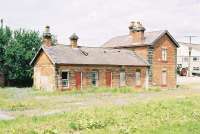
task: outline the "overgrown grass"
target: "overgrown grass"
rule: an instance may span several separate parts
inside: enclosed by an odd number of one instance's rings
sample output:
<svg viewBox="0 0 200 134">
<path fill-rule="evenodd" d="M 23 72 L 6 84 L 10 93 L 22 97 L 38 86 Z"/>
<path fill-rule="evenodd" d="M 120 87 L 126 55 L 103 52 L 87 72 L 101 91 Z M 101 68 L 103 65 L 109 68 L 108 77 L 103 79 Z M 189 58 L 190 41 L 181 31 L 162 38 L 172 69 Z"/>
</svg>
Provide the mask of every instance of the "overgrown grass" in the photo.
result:
<svg viewBox="0 0 200 134">
<path fill-rule="evenodd" d="M 98 88 L 92 87 L 94 88 L 83 89 L 85 90 L 79 90 L 75 89 L 68 91 L 63 91 L 47 92 L 35 89 L 29 88 L 0 88 L 0 110 L 13 111 L 20 111 L 36 109 L 49 109 L 53 106 L 54 106 L 58 103 L 66 103 L 64 99 L 63 101 L 62 97 L 71 97 L 75 96 L 74 101 L 79 100 L 77 99 L 83 97 L 81 98 L 87 97 L 87 96 L 92 94 L 93 95 L 107 93 L 115 94 L 120 93 L 118 94 L 130 93 L 134 93 L 137 91 L 129 87 L 117 88 Z M 53 98 L 54 97 L 60 97 L 60 98 L 57 99 Z M 50 98 L 45 98 L 45 97 L 49 97 Z M 54 99 L 50 99 L 51 97 Z M 56 102 L 59 101 L 60 101 L 61 102 Z M 62 98 L 59 100 L 58 99 Z"/>
<path fill-rule="evenodd" d="M 49 116 L 33 117 L 18 117 L 17 119 L 8 121 L 0 121 L 0 133 L 13 134 L 62 134 L 69 133 L 98 134 L 106 133 L 125 134 L 130 134 L 134 133 L 139 134 L 176 134 L 198 134 L 200 131 L 200 96 L 189 97 L 176 99 L 171 99 L 155 101 L 147 102 L 145 103 L 131 104 L 127 106 L 112 106 L 98 107 L 88 108 L 83 110 L 79 110 L 75 112 L 69 112 L 61 114 L 57 114 Z"/>
<path fill-rule="evenodd" d="M 95 93 L 134 93 L 144 91 L 143 89 L 135 89 L 131 87 L 125 87 L 115 88 L 99 87 L 89 87 L 91 88 L 81 89 L 82 90 L 73 89 L 66 91 L 59 91 L 49 92 L 41 91 L 37 89 L 34 89 L 34 95 L 50 96 L 59 95 L 64 95 L 68 94 L 71 95 L 76 94 L 74 95 L 79 94 Z"/>
</svg>

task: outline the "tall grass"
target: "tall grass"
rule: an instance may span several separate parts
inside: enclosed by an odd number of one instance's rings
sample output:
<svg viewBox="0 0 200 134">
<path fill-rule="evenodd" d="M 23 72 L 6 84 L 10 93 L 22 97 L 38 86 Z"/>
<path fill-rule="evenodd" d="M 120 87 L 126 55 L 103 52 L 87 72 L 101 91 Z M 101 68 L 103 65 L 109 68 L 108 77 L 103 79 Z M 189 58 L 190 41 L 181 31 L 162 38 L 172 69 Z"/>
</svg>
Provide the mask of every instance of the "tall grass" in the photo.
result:
<svg viewBox="0 0 200 134">
<path fill-rule="evenodd" d="M 9 121 L 0 121 L 0 133 L 13 134 L 63 134 L 67 133 L 86 134 L 114 134 L 134 134 L 132 133 L 141 134 L 198 134 L 200 131 L 200 95 L 195 97 L 182 98 L 177 99 L 173 99 L 158 101 L 154 101 L 143 103 L 133 104 L 126 106 L 115 106 L 95 107 L 82 110 L 79 110 L 75 112 L 69 112 L 61 114 L 57 114 L 49 116 L 33 117 L 18 117 L 17 119 Z"/>
</svg>

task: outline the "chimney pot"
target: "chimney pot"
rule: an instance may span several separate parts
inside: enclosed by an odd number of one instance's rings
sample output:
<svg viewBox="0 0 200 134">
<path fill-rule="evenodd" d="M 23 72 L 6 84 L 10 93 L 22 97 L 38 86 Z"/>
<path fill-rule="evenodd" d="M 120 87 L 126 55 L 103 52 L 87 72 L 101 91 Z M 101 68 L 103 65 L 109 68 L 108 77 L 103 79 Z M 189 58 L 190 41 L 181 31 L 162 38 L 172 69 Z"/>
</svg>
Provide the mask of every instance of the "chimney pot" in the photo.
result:
<svg viewBox="0 0 200 134">
<path fill-rule="evenodd" d="M 133 38 L 133 42 L 136 43 L 140 42 L 138 43 L 140 43 L 144 41 L 144 33 L 145 29 L 142 24 L 142 23 L 138 21 L 136 22 L 137 21 L 132 21 L 130 25 L 129 26 L 130 36 L 131 34 Z"/>
<path fill-rule="evenodd" d="M 77 48 L 78 44 L 77 46 L 77 42 L 79 38 L 74 32 L 69 38 L 70 40 L 70 46 L 73 48 Z"/>
<path fill-rule="evenodd" d="M 50 26 L 46 26 L 43 34 L 43 45 L 48 47 L 51 46 L 52 46 L 52 36 L 50 32 Z"/>
</svg>

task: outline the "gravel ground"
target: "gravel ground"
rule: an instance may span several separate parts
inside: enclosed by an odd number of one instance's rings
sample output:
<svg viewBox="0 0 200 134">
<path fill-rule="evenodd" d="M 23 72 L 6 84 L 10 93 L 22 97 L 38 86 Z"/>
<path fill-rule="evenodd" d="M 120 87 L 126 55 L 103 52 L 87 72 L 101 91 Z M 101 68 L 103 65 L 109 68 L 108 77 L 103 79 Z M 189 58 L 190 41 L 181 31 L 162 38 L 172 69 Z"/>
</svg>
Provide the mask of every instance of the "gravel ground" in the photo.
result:
<svg viewBox="0 0 200 134">
<path fill-rule="evenodd" d="M 196 76 L 191 77 L 181 76 L 177 76 L 177 84 L 185 84 L 196 83 L 200 83 L 200 77 Z"/>
<path fill-rule="evenodd" d="M 0 120 L 9 120 L 14 119 L 14 117 L 9 115 L 9 114 L 6 113 L 2 111 L 0 111 Z"/>
</svg>

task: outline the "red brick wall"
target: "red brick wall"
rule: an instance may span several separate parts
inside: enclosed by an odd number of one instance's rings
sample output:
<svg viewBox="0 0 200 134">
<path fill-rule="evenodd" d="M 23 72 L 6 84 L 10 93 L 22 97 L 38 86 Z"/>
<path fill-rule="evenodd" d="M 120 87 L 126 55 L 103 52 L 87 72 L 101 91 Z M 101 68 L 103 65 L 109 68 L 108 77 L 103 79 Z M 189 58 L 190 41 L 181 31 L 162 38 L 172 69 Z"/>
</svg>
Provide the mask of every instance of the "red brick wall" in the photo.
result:
<svg viewBox="0 0 200 134">
<path fill-rule="evenodd" d="M 91 79 L 89 76 L 90 72 L 95 70 L 99 72 L 99 76 L 98 85 L 100 87 L 105 87 L 106 85 L 106 73 L 107 71 L 111 71 L 112 73 L 112 87 L 119 87 L 120 79 L 119 80 L 120 67 L 118 66 L 98 66 L 93 65 L 89 66 L 85 65 L 70 65 L 72 66 L 67 65 L 65 66 L 60 66 L 59 68 L 60 74 L 62 70 L 68 70 L 70 73 L 70 78 L 69 82 L 70 84 L 70 88 L 74 88 L 76 87 L 75 76 L 75 72 L 82 72 L 83 78 L 82 84 L 83 88 L 86 88 L 92 86 L 91 83 Z M 132 67 L 128 66 L 130 67 L 124 67 L 126 74 L 126 86 L 135 87 L 135 75 L 136 69 L 141 69 L 141 87 L 144 87 L 145 85 L 146 67 Z M 59 86 L 58 84 L 59 89 L 63 89 L 61 85 Z M 62 83 L 60 81 L 59 83 L 60 85 Z M 60 77 L 59 79 L 61 79 Z"/>
<path fill-rule="evenodd" d="M 137 55 L 141 57 L 146 60 L 147 60 L 147 52 L 148 54 L 147 50 L 147 46 L 138 46 L 140 47 L 128 48 L 131 50 L 135 51 Z"/>
<path fill-rule="evenodd" d="M 155 44 L 153 54 L 153 59 L 152 72 L 153 70 L 152 84 L 153 84 L 157 85 L 162 86 L 161 76 L 162 74 L 162 69 L 166 69 L 167 73 L 167 86 L 168 88 L 172 88 L 176 87 L 176 75 L 175 71 L 176 67 L 176 49 L 177 49 L 173 42 L 170 39 L 167 35 L 165 35 Z M 162 48 L 167 48 L 167 61 L 162 61 Z"/>
</svg>

